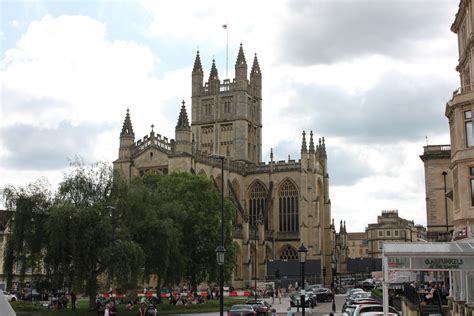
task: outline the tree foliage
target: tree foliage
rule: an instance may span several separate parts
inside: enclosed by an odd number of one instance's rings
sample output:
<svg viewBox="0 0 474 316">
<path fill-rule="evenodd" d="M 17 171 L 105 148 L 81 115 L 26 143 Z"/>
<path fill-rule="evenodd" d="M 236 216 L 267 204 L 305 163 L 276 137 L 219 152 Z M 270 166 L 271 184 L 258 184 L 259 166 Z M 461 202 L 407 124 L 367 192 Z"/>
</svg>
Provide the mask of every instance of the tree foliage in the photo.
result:
<svg viewBox="0 0 474 316">
<path fill-rule="evenodd" d="M 193 288 L 202 282 L 213 282 L 217 280 L 217 266 L 215 262 L 215 249 L 220 243 L 220 197 L 211 181 L 203 177 L 185 173 L 166 175 L 146 175 L 126 183 L 112 173 L 112 167 L 103 163 L 88 165 L 77 160 L 65 175 L 54 195 L 41 180 L 24 188 L 7 187 L 1 191 L 7 209 L 13 211 L 10 234 L 7 240 L 4 256 L 4 270 L 10 282 L 15 265 L 20 265 L 22 278 L 27 269 L 41 270 L 52 288 L 69 287 L 89 295 L 91 308 L 100 285 L 99 279 L 108 287 L 118 287 L 133 294 L 141 281 L 145 281 L 152 275 L 157 275 L 160 286 L 171 286 L 187 280 Z M 225 219 L 226 275 L 230 277 L 233 267 L 236 248 L 231 239 L 231 224 L 232 204 L 225 203 Z"/>
</svg>

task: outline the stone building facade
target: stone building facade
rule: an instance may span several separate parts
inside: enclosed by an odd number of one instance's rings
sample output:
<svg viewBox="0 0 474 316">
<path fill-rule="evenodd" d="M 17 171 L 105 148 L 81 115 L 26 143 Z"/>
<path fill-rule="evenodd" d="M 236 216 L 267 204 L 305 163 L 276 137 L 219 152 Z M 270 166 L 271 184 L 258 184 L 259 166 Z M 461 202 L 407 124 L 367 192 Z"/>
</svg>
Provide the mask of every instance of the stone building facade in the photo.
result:
<svg viewBox="0 0 474 316">
<path fill-rule="evenodd" d="M 471 235 L 474 225 L 474 139 L 472 117 L 474 110 L 474 52 L 473 47 L 474 39 L 473 24 L 474 20 L 473 7 L 473 0 L 462 0 L 454 22 L 451 27 L 452 31 L 458 35 L 458 42 L 459 62 L 456 68 L 460 75 L 460 89 L 453 94 L 452 99 L 447 102 L 445 114 L 449 121 L 451 148 L 451 154 L 450 169 L 452 174 L 453 192 L 453 224 L 455 232 L 455 236 L 468 237 L 467 234 Z"/>
<path fill-rule="evenodd" d="M 377 216 L 377 223 L 368 224 L 366 229 L 368 245 L 368 257 L 373 258 L 382 258 L 382 250 L 384 242 L 411 242 L 426 241 L 426 228 L 419 225 L 415 225 L 413 221 L 404 219 L 398 216 L 398 210 L 383 210 L 381 215 Z"/>
<path fill-rule="evenodd" d="M 427 146 L 422 157 L 425 167 L 425 176 L 427 203 L 428 230 L 431 236 L 432 232 L 450 230 L 449 239 L 473 239 L 472 233 L 474 224 L 474 135 L 472 117 L 474 110 L 474 32 L 473 28 L 474 20 L 473 8 L 474 4 L 473 0 L 460 0 L 459 8 L 451 29 L 457 36 L 459 60 L 456 69 L 459 73 L 460 79 L 460 88 L 454 91 L 452 98 L 447 102 L 444 115 L 448 118 L 450 135 L 450 145 Z M 447 189 L 445 195 L 441 177 L 442 172 L 447 172 Z M 448 218 L 445 217 L 447 207 Z"/>
<path fill-rule="evenodd" d="M 308 136 L 303 130 L 300 157 L 296 160 L 274 161 L 272 151 L 268 162 L 262 162 L 262 75 L 256 54 L 248 77 L 248 66 L 241 44 L 235 66 L 235 79 L 220 80 L 214 60 L 207 81 L 205 82 L 200 56 L 197 52 L 192 73 L 191 110 L 191 123 L 189 123 L 185 101 L 182 102 L 173 140 L 152 131 L 141 139 L 135 139 L 130 113 L 127 111 L 120 136 L 119 156 L 113 167 L 127 179 L 150 172 L 165 174 L 175 172 L 189 172 L 212 178 L 218 189 L 221 190 L 221 177 L 224 177 L 224 194 L 234 203 L 236 210 L 233 220 L 233 238 L 240 247 L 232 283 L 236 288 L 252 284 L 254 279 L 263 279 L 266 275 L 266 262 L 277 259 L 297 260 L 297 249 L 303 243 L 308 249 L 308 259 L 320 259 L 327 272 L 331 270 L 332 243 L 331 204 L 329 196 L 329 182 L 326 147 L 324 138 L 316 139 L 311 131 Z M 224 170 L 222 175 L 220 161 L 210 157 L 211 153 L 225 157 Z M 333 277 L 327 273 L 328 282 Z"/>
<path fill-rule="evenodd" d="M 428 145 L 424 147 L 424 152 L 420 157 L 424 164 L 426 201 L 427 225 L 427 239 L 430 241 L 450 241 L 453 230 L 453 215 L 452 208 L 453 204 L 452 197 L 452 174 L 450 168 L 451 145 Z"/>
<path fill-rule="evenodd" d="M 347 233 L 347 237 L 348 257 L 349 259 L 366 258 L 368 257 L 368 247 L 367 232 L 353 232 L 351 233 Z"/>
</svg>

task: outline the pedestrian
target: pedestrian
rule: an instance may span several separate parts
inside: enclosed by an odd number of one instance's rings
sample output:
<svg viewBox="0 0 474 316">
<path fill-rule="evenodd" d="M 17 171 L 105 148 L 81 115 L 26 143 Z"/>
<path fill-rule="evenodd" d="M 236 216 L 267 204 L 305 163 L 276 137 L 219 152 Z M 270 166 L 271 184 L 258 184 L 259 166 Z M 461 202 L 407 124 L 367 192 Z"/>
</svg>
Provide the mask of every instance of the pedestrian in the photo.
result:
<svg viewBox="0 0 474 316">
<path fill-rule="evenodd" d="M 104 316 L 110 316 L 110 304 L 106 304 L 106 306 L 104 312 Z"/>
<path fill-rule="evenodd" d="M 109 312 L 109 316 L 116 316 L 117 314 L 117 309 L 115 304 L 113 303 L 110 304 Z"/>
<path fill-rule="evenodd" d="M 276 310 L 277 309 L 273 308 L 271 310 L 271 316 L 277 316 Z"/>
<path fill-rule="evenodd" d="M 72 310 L 76 310 L 76 301 L 77 297 L 75 293 L 73 292 L 72 291 L 70 295 L 71 299 Z"/>
<path fill-rule="evenodd" d="M 269 295 L 271 298 L 272 304 L 274 304 L 274 300 L 275 294 L 273 289 L 270 289 L 269 294 Z"/>
<path fill-rule="evenodd" d="M 279 304 L 281 304 L 281 300 L 282 296 L 281 290 L 279 287 L 277 290 L 277 295 L 279 302 Z"/>
<path fill-rule="evenodd" d="M 291 309 L 291 307 L 288 307 L 287 310 L 287 316 L 294 316 L 294 314 Z"/>
<path fill-rule="evenodd" d="M 147 305 L 145 303 L 141 303 L 139 309 L 139 316 L 146 316 L 147 310 Z"/>
</svg>

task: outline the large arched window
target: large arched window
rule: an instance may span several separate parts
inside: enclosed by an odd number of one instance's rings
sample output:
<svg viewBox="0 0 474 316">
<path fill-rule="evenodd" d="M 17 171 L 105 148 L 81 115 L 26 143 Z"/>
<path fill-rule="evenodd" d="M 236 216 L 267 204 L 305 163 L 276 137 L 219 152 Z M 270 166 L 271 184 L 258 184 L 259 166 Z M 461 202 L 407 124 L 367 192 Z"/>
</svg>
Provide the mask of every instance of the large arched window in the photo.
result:
<svg viewBox="0 0 474 316">
<path fill-rule="evenodd" d="M 261 213 L 264 218 L 265 202 L 267 193 L 265 188 L 261 182 L 255 181 L 251 186 L 249 190 L 249 223 L 251 227 L 255 227 L 256 223 Z"/>
<path fill-rule="evenodd" d="M 286 248 L 284 248 L 280 254 L 280 260 L 291 260 L 298 259 L 298 254 L 297 250 L 292 247 L 288 245 Z"/>
<path fill-rule="evenodd" d="M 296 187 L 293 182 L 287 179 L 281 186 L 279 193 L 279 230 L 282 232 L 297 232 L 299 227 L 298 222 L 299 207 L 298 200 L 298 192 Z"/>
</svg>

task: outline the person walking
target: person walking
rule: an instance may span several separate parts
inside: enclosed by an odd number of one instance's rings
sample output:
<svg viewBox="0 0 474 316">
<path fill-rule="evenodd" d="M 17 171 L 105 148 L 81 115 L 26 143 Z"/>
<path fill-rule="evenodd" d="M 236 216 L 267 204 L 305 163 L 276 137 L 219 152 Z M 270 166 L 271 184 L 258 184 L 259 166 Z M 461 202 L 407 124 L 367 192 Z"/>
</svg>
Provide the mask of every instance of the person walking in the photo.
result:
<svg viewBox="0 0 474 316">
<path fill-rule="evenodd" d="M 279 301 L 279 304 L 281 304 L 282 293 L 280 288 L 278 288 L 277 291 L 277 297 Z"/>
</svg>

